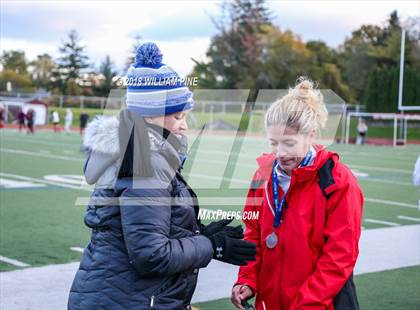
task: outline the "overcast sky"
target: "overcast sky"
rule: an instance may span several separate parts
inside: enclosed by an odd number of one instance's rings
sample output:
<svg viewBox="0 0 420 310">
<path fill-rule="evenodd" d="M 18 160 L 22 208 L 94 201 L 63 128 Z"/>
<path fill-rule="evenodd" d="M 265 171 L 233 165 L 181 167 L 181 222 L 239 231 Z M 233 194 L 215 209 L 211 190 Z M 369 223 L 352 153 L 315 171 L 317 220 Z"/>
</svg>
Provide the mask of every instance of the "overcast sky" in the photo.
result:
<svg viewBox="0 0 420 310">
<path fill-rule="evenodd" d="M 0 51 L 14 49 L 24 50 L 28 59 L 33 59 L 39 54 L 48 53 L 57 58 L 59 45 L 66 37 L 69 29 L 76 29 L 80 34 L 91 62 L 97 66 L 108 53 L 119 68 L 123 66 L 136 34 L 141 35 L 144 41 L 155 41 L 162 50 L 165 62 L 171 66 L 182 75 L 188 74 L 193 66 L 192 58 L 203 60 L 211 38 L 216 31 L 209 16 L 218 17 L 221 13 L 218 1 L 22 1 L 18 0 L 10 1 L 1 0 L 0 33 Z M 336 47 L 357 28 L 366 23 L 380 24 L 385 22 L 391 11 L 396 10 L 403 19 L 420 15 L 420 0 L 398 1 L 364 1 L 360 0 L 346 1 L 326 1 L 268 1 L 268 7 L 272 11 L 275 23 L 283 29 L 290 29 L 304 40 L 324 40 L 329 46 Z"/>
</svg>

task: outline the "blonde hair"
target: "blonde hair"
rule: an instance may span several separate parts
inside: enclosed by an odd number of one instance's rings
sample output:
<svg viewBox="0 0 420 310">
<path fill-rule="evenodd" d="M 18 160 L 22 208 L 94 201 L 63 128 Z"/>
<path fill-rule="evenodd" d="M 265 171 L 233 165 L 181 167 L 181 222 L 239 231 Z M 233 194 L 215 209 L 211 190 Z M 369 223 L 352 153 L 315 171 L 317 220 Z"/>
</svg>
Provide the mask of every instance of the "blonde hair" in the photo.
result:
<svg viewBox="0 0 420 310">
<path fill-rule="evenodd" d="M 319 131 L 324 128 L 327 120 L 328 114 L 322 95 L 319 89 L 316 88 L 311 80 L 305 77 L 298 77 L 295 87 L 289 89 L 288 94 L 277 100 L 270 106 L 265 115 L 265 125 L 266 129 L 271 126 L 278 125 L 290 127 L 303 134 L 308 134 L 313 130 Z"/>
</svg>

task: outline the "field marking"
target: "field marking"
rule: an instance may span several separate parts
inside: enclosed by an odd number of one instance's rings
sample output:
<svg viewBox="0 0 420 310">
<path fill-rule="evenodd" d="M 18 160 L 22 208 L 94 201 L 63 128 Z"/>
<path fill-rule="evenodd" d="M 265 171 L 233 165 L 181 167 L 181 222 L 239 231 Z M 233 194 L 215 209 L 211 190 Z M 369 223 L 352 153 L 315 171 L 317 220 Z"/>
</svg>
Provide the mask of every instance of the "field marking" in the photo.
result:
<svg viewBox="0 0 420 310">
<path fill-rule="evenodd" d="M 84 249 L 80 247 L 70 247 L 70 250 L 82 253 L 84 252 Z"/>
<path fill-rule="evenodd" d="M 0 178 L 0 187 L 8 189 L 19 188 L 36 188 L 45 187 L 46 185 L 44 184 L 36 183 L 25 181 L 18 181 L 10 179 L 4 178 Z"/>
<path fill-rule="evenodd" d="M 398 206 L 412 208 L 418 208 L 418 206 L 416 205 L 405 203 L 393 201 L 377 199 L 373 198 L 369 198 L 365 197 L 364 200 L 370 202 L 382 204 Z"/>
<path fill-rule="evenodd" d="M 397 216 L 397 218 L 405 220 L 413 221 L 418 222 L 420 222 L 420 218 L 411 217 L 405 216 Z"/>
<path fill-rule="evenodd" d="M 60 146 L 65 145 L 79 147 L 81 143 L 77 143 L 59 142 L 49 142 L 43 141 L 39 139 L 26 139 L 24 138 L 14 139 L 10 137 L 2 137 L 2 139 L 3 139 L 16 142 L 24 142 L 33 143 L 51 146 Z"/>
<path fill-rule="evenodd" d="M 377 152 L 376 154 L 373 150 L 372 153 L 360 152 L 357 150 L 354 151 L 344 150 L 337 151 L 329 149 L 330 150 L 334 152 L 337 152 L 338 154 L 349 155 L 353 156 L 355 151 L 357 154 L 362 156 L 366 158 L 369 157 L 373 157 L 378 160 Z M 408 151 L 406 153 L 400 154 L 395 153 L 395 154 L 386 153 L 382 153 L 380 158 L 378 159 L 385 160 L 390 160 L 395 159 L 396 155 L 397 156 L 401 157 L 402 155 L 408 159 L 412 157 L 416 157 L 417 152 L 410 153 L 412 152 Z"/>
<path fill-rule="evenodd" d="M 75 151 L 73 150 L 63 150 L 63 153 L 68 154 L 72 154 L 70 155 L 75 154 Z"/>
<path fill-rule="evenodd" d="M 53 182 L 57 182 L 63 184 L 78 185 L 84 187 L 86 187 L 91 186 L 85 182 L 85 177 L 82 175 L 64 174 L 66 175 L 45 175 L 44 178 L 45 180 Z M 92 189 L 94 188 L 93 186 Z"/>
<path fill-rule="evenodd" d="M 37 182 L 45 184 L 57 186 L 67 188 L 80 190 L 91 191 L 91 189 L 86 188 L 78 186 L 75 186 L 67 184 L 63 184 L 56 182 L 54 182 L 43 179 L 29 177 L 18 175 L 7 173 L 0 172 L 0 176 L 3 176 L 21 180 Z"/>
<path fill-rule="evenodd" d="M 392 222 L 378 220 L 372 219 L 364 219 L 363 221 L 371 223 L 381 224 L 389 226 L 393 226 L 393 227 L 397 226 L 401 226 L 400 224 Z"/>
<path fill-rule="evenodd" d="M 0 151 L 13 154 L 26 155 L 49 158 L 56 159 L 66 160 L 71 161 L 84 162 L 84 159 L 80 158 L 80 159 L 72 157 L 59 155 L 47 154 L 43 153 L 20 150 L 4 148 L 1 148 Z"/>
<path fill-rule="evenodd" d="M 367 177 L 358 177 L 357 179 L 361 181 L 373 182 L 387 184 L 391 184 L 396 185 L 413 187 L 414 189 L 414 185 L 413 184 L 408 182 L 404 182 L 392 180 L 375 178 Z"/>
<path fill-rule="evenodd" d="M 380 167 L 376 167 L 361 165 L 357 165 L 349 164 L 347 165 L 351 168 L 361 169 L 372 170 L 388 172 L 397 172 L 407 174 L 412 174 L 412 170 L 407 170 L 390 168 Z"/>
<path fill-rule="evenodd" d="M 30 267 L 31 265 L 22 262 L 17 260 L 5 257 L 4 256 L 0 256 L 0 261 L 13 265 L 19 267 Z"/>
</svg>

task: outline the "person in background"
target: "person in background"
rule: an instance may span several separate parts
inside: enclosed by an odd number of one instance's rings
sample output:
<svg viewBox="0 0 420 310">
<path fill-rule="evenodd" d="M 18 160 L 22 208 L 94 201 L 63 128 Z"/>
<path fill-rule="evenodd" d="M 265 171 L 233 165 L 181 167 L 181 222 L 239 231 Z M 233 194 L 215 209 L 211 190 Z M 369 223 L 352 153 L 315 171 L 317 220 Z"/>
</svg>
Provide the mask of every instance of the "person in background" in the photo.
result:
<svg viewBox="0 0 420 310">
<path fill-rule="evenodd" d="M 22 128 L 25 128 L 25 122 L 26 116 L 22 109 L 20 109 L 17 115 L 17 117 L 19 128 L 19 132 L 21 132 Z"/>
<path fill-rule="evenodd" d="M 367 130 L 368 132 L 368 127 L 365 121 L 361 118 L 360 117 L 358 123 L 357 127 L 357 131 L 358 135 L 356 140 L 356 144 L 360 145 L 364 145 L 366 140 Z"/>
<path fill-rule="evenodd" d="M 413 172 L 413 184 L 418 187 L 420 186 L 420 155 L 419 155 L 415 164 Z M 418 201 L 418 208 L 420 211 L 420 198 Z"/>
<path fill-rule="evenodd" d="M 255 295 L 255 305 L 257 310 L 281 310 L 321 309 L 328 310 L 359 309 L 352 273 L 359 253 L 358 244 L 361 232 L 363 194 L 352 172 L 340 161 L 337 153 L 328 150 L 316 142 L 317 133 L 325 127 L 328 114 L 321 92 L 314 88 L 313 82 L 303 77 L 298 79 L 298 84 L 283 97 L 272 104 L 266 113 L 265 126 L 272 153 L 263 155 L 257 158 L 258 168 L 254 175 L 245 205 L 245 211 L 260 213 L 258 219 L 245 219 L 245 240 L 253 242 L 257 245 L 257 259 L 245 266 L 240 267 L 237 281 L 232 290 L 231 300 L 237 308 L 243 309 L 247 300 Z"/>
<path fill-rule="evenodd" d="M 54 132 L 58 132 L 59 131 L 59 127 L 60 119 L 59 114 L 58 112 L 54 110 L 51 115 L 51 119 L 53 124 L 53 128 Z"/>
<path fill-rule="evenodd" d="M 27 134 L 34 134 L 34 127 L 35 115 L 35 111 L 33 109 L 29 109 L 26 115 L 27 125 Z"/>
<path fill-rule="evenodd" d="M 64 120 L 64 122 L 65 120 L 64 129 L 67 135 L 69 135 L 71 132 L 71 128 L 73 120 L 73 113 L 71 109 L 67 107 L 65 116 Z"/>
<path fill-rule="evenodd" d="M 83 109 L 82 112 L 80 115 L 80 134 L 83 135 L 85 128 L 86 128 L 89 117 L 89 116 Z"/>
<path fill-rule="evenodd" d="M 5 110 L 3 106 L 0 106 L 0 129 L 4 128 L 5 114 Z"/>
</svg>

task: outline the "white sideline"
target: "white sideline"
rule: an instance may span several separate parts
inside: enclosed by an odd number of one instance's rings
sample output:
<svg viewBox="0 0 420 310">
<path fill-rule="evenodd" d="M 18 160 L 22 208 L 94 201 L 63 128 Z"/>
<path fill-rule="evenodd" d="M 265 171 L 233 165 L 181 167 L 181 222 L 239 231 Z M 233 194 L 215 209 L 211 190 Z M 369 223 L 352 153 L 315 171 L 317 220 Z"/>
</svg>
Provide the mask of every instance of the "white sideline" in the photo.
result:
<svg viewBox="0 0 420 310">
<path fill-rule="evenodd" d="M 413 221 L 418 222 L 420 222 L 420 218 L 411 217 L 405 216 L 397 216 L 397 218 L 405 220 Z"/>
<path fill-rule="evenodd" d="M 82 253 L 84 252 L 84 249 L 80 247 L 70 247 L 70 250 Z"/>
<path fill-rule="evenodd" d="M 372 219 L 367 218 L 367 219 L 362 220 L 365 222 L 380 224 L 388 226 L 400 226 L 400 224 L 392 222 L 385 221 Z"/>
<path fill-rule="evenodd" d="M 0 273 L 0 309 L 15 310 L 25 309 L 38 310 L 51 310 L 66 309 L 68 293 L 75 273 L 80 263 L 75 262 L 66 264 L 45 266 Z M 420 224 L 367 230 L 363 230 L 359 246 L 360 253 L 354 274 L 360 274 L 390 270 L 398 268 L 420 265 Z M 238 268 L 213 260 L 207 268 L 201 269 L 197 286 L 192 302 L 208 301 L 229 296 L 232 285 L 236 278 Z"/>
<path fill-rule="evenodd" d="M 403 207 L 414 208 L 418 208 L 418 206 L 417 205 L 404 203 L 393 201 L 379 199 L 371 198 L 366 198 L 365 196 L 364 200 L 368 202 L 378 203 L 383 204 L 399 206 Z"/>
<path fill-rule="evenodd" d="M 9 258 L 2 256 L 0 256 L 0 261 L 13 265 L 19 267 L 29 267 L 32 265 L 27 264 L 17 260 Z"/>
<path fill-rule="evenodd" d="M 67 156 L 48 154 L 39 152 L 35 152 L 20 150 L 4 148 L 1 148 L 0 151 L 13 154 L 28 155 L 40 157 L 50 158 L 55 159 L 59 159 L 71 161 L 83 162 L 84 160 L 80 158 L 76 158 Z"/>
<path fill-rule="evenodd" d="M 91 191 L 91 189 L 86 187 L 70 185 L 68 184 L 64 184 L 59 182 L 51 181 L 44 179 L 28 177 L 14 174 L 0 172 L 0 176 L 8 177 L 20 180 L 38 182 L 44 184 L 57 186 L 67 188 L 80 190 Z"/>
</svg>

